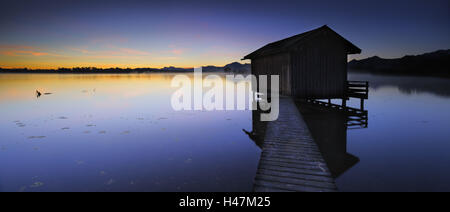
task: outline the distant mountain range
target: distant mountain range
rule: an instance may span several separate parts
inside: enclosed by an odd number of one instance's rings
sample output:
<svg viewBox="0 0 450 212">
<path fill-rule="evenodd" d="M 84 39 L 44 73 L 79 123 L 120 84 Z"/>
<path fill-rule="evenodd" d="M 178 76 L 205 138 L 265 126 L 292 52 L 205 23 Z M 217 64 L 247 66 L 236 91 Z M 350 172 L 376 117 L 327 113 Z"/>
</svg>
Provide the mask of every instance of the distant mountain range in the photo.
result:
<svg viewBox="0 0 450 212">
<path fill-rule="evenodd" d="M 446 50 L 440 50 L 433 52 L 413 56 L 409 55 L 400 58 L 392 59 L 386 59 L 375 56 L 369 58 L 358 60 L 353 60 L 348 63 L 349 71 L 353 71 L 383 74 L 412 75 L 450 77 L 450 49 Z M 136 73 L 157 72 L 161 73 L 166 72 L 192 72 L 194 68 L 182 68 L 170 66 L 171 67 L 157 68 L 106 68 L 84 67 L 65 68 L 53 69 L 29 69 L 25 68 L 21 69 L 4 69 L 0 68 L 0 73 Z M 234 62 L 223 66 L 203 66 L 203 72 L 251 73 L 251 65 L 247 63 L 245 65 L 238 62 Z"/>
<path fill-rule="evenodd" d="M 348 67 L 350 70 L 364 72 L 388 74 L 422 75 L 433 76 L 441 76 L 450 77 L 450 49 L 446 50 L 439 50 L 437 51 L 414 56 L 408 55 L 401 58 L 391 59 L 386 59 L 375 56 L 368 58 L 360 60 L 353 60 L 348 63 Z"/>
<path fill-rule="evenodd" d="M 238 62 L 234 62 L 223 66 L 215 66 L 209 65 L 211 66 L 203 66 L 202 69 L 203 72 L 223 72 L 242 73 L 250 73 L 251 71 L 251 65 L 247 63 L 246 64 L 242 64 Z M 159 70 L 173 72 L 192 71 L 195 69 L 191 68 L 179 68 L 171 66 L 172 67 L 165 67 Z"/>
<path fill-rule="evenodd" d="M 85 67 L 64 68 L 52 69 L 29 69 L 25 68 L 19 69 L 4 69 L 0 68 L 0 73 L 135 73 L 158 72 L 160 73 L 165 72 L 191 72 L 195 70 L 192 68 L 182 68 L 170 66 L 171 67 L 157 68 L 107 68 Z M 250 73 L 251 64 L 242 64 L 237 62 L 233 62 L 224 66 L 206 66 L 202 67 L 202 72 L 218 72 L 241 73 Z"/>
<path fill-rule="evenodd" d="M 202 67 L 202 70 L 205 72 L 223 72 L 242 73 L 250 73 L 251 71 L 251 65 L 247 63 L 246 64 L 242 64 L 238 62 L 233 62 L 222 67 L 212 66 L 206 66 Z"/>
</svg>

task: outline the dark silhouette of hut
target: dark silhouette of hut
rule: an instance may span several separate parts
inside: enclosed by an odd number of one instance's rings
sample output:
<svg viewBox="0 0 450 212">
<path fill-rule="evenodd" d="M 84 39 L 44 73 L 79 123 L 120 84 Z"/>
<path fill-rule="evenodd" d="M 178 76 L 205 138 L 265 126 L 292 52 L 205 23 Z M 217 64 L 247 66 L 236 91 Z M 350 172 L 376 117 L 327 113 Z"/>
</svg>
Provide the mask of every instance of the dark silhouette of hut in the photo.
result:
<svg viewBox="0 0 450 212">
<path fill-rule="evenodd" d="M 243 59 L 251 59 L 251 73 L 257 77 L 260 75 L 279 75 L 280 79 L 280 95 L 286 95 L 293 96 L 297 98 L 320 99 L 335 99 L 333 98 L 347 99 L 348 84 L 347 79 L 347 54 L 360 54 L 362 49 L 360 49 L 325 25 L 316 29 L 309 31 L 278 41 L 268 44 L 244 57 Z"/>
</svg>

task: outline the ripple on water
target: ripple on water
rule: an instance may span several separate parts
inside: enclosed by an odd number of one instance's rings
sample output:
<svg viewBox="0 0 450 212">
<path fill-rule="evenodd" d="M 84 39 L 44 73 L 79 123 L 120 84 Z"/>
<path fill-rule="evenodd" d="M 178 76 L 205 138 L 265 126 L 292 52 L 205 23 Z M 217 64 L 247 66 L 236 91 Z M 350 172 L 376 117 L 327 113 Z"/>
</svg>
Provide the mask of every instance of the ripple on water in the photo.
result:
<svg viewBox="0 0 450 212">
<path fill-rule="evenodd" d="M 42 139 L 46 137 L 47 136 L 29 136 L 28 139 Z"/>
<path fill-rule="evenodd" d="M 112 179 L 108 180 L 105 184 L 107 185 L 111 185 L 116 181 L 114 179 Z"/>
<path fill-rule="evenodd" d="M 32 185 L 28 186 L 31 188 L 35 188 L 40 187 L 44 185 L 44 183 L 42 182 L 36 181 L 38 182 L 34 182 Z"/>
</svg>

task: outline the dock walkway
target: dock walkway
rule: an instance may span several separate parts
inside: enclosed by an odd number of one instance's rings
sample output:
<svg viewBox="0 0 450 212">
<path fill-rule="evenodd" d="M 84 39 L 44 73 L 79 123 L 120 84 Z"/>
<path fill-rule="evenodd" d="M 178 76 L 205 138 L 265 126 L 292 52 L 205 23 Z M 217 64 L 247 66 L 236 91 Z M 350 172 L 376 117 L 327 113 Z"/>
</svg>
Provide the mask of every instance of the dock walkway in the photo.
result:
<svg viewBox="0 0 450 212">
<path fill-rule="evenodd" d="M 259 192 L 290 191 L 313 192 L 332 192 L 338 190 L 328 168 L 319 150 L 310 133 L 306 124 L 296 106 L 293 100 L 289 97 L 280 97 L 280 111 L 278 119 L 267 124 L 264 141 L 262 145 L 262 151 L 254 183 L 254 191 Z"/>
</svg>

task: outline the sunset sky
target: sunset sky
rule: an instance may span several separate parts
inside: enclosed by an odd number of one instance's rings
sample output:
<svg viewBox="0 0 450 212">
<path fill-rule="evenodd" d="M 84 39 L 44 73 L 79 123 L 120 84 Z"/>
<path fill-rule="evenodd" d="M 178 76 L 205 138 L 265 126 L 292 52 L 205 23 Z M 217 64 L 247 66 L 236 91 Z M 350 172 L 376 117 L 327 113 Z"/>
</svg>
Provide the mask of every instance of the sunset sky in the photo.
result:
<svg viewBox="0 0 450 212">
<path fill-rule="evenodd" d="M 0 14 L 0 67 L 50 68 L 84 66 L 109 67 L 161 67 L 168 66 L 189 67 L 205 65 L 224 65 L 234 61 L 238 61 L 245 55 L 268 43 L 312 29 L 326 24 L 363 50 L 361 55 L 351 55 L 348 59 L 369 57 L 374 55 L 389 58 L 450 48 L 450 0 L 393 1 L 313 1 L 235 1 L 231 0 L 223 1 L 109 1 L 53 1 L 45 0 L 35 1 L 7 0 L 0 3 L 2 10 Z"/>
</svg>

